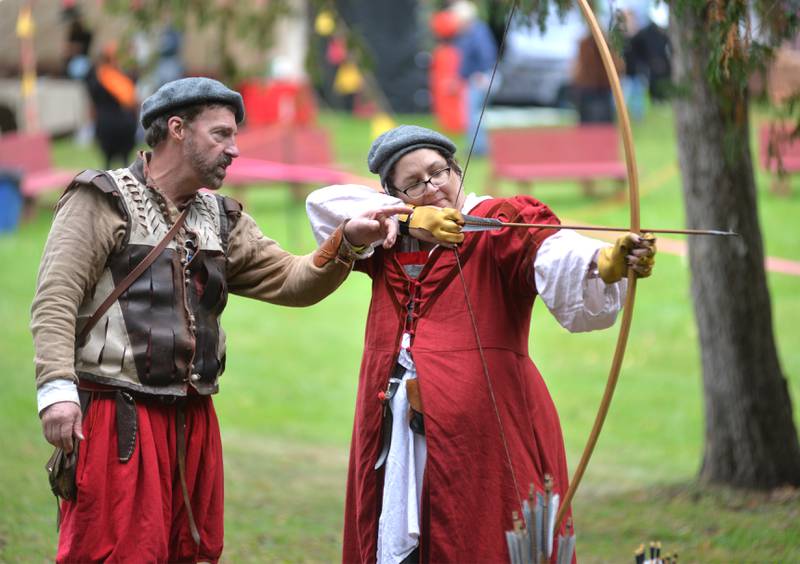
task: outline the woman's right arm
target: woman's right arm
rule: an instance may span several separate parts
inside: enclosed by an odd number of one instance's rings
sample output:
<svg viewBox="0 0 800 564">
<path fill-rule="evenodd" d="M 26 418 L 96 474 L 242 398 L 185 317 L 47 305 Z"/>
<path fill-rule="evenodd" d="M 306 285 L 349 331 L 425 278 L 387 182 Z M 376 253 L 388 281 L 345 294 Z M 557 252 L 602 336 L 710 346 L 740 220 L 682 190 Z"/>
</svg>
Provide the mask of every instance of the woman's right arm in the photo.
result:
<svg viewBox="0 0 800 564">
<path fill-rule="evenodd" d="M 361 185 L 350 184 L 330 186 L 316 190 L 307 197 L 306 208 L 314 236 L 318 243 L 324 241 L 344 220 L 352 218 L 362 213 L 381 208 L 404 205 L 400 199 Z M 383 241 L 376 241 L 370 246 L 373 248 L 380 245 Z"/>
</svg>

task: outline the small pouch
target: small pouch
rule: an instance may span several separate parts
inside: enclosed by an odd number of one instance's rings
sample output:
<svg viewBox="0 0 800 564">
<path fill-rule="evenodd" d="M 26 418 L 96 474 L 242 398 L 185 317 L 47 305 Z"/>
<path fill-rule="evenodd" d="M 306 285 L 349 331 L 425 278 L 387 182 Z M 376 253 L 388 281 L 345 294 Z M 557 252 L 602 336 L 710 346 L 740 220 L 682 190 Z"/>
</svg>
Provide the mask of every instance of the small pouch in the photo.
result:
<svg viewBox="0 0 800 564">
<path fill-rule="evenodd" d="M 74 500 L 77 494 L 76 475 L 78 456 L 78 444 L 76 443 L 74 450 L 67 455 L 62 448 L 56 448 L 47 463 L 45 467 L 46 468 L 51 489 L 54 495 L 68 501 Z"/>
<path fill-rule="evenodd" d="M 77 489 L 76 478 L 80 441 L 75 440 L 73 452 L 66 454 L 60 446 L 56 448 L 45 466 L 52 492 L 57 497 L 71 502 L 77 497 Z M 79 389 L 78 393 L 82 416 L 86 413 L 91 399 L 91 393 Z M 58 520 L 60 523 L 60 510 Z"/>
</svg>

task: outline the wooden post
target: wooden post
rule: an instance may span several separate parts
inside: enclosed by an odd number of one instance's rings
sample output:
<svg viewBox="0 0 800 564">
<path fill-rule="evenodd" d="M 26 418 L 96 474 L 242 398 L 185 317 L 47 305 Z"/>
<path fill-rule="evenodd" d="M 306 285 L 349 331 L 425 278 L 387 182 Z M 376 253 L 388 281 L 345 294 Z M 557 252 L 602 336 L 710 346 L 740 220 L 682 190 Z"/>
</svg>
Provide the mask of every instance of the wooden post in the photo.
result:
<svg viewBox="0 0 800 564">
<path fill-rule="evenodd" d="M 33 133 L 39 130 L 38 111 L 36 93 L 36 57 L 33 38 L 35 29 L 32 12 L 33 0 L 29 0 L 20 6 L 16 27 L 16 34 L 20 41 L 20 58 L 21 80 L 20 88 L 25 110 L 25 132 Z"/>
</svg>

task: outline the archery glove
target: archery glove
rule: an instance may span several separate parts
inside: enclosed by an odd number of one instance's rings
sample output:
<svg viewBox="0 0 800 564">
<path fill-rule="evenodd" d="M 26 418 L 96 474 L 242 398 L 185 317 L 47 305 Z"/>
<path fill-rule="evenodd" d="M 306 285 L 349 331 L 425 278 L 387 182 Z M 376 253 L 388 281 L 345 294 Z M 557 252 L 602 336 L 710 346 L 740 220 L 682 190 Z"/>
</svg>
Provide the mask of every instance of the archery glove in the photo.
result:
<svg viewBox="0 0 800 564">
<path fill-rule="evenodd" d="M 615 283 L 627 275 L 629 266 L 633 269 L 639 279 L 650 276 L 654 263 L 654 258 L 656 251 L 655 237 L 651 234 L 637 235 L 633 233 L 629 233 L 617 239 L 613 247 L 604 247 L 598 251 L 598 272 L 602 280 L 607 284 Z"/>
<path fill-rule="evenodd" d="M 438 243 L 457 244 L 463 241 L 464 235 L 461 231 L 464 221 L 462 214 L 453 208 L 441 208 L 433 206 L 416 206 L 411 216 L 404 221 L 401 217 L 401 223 L 407 223 L 407 230 L 414 236 L 413 229 L 421 229 L 433 236 Z M 428 239 L 425 237 L 418 237 L 422 239 Z"/>
</svg>

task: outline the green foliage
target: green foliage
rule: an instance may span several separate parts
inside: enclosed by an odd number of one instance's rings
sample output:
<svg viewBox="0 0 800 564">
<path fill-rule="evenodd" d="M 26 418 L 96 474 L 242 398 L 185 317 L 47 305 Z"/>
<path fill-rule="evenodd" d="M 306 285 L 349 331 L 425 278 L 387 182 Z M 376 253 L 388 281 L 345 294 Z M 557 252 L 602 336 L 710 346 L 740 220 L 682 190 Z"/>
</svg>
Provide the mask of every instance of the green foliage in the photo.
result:
<svg viewBox="0 0 800 564">
<path fill-rule="evenodd" d="M 211 26 L 218 26 L 221 21 L 229 20 L 233 22 L 237 37 L 252 41 L 259 47 L 267 47 L 272 38 L 273 26 L 277 19 L 291 12 L 288 0 L 266 0 L 250 2 L 237 2 L 230 0 L 211 2 L 204 0 L 153 0 L 145 2 L 131 2 L 131 0 L 106 0 L 103 5 L 111 13 L 128 15 L 137 26 L 147 30 L 169 21 L 179 29 L 184 30 L 194 25 L 201 29 Z"/>
<path fill-rule="evenodd" d="M 527 19 L 529 23 L 537 25 L 540 30 L 546 29 L 546 21 L 552 10 L 555 9 L 558 15 L 563 17 L 569 9 L 573 8 L 576 4 L 571 0 L 498 0 L 497 3 L 507 7 L 509 13 L 513 10 L 516 15 L 525 16 L 520 18 L 523 22 Z M 485 0 L 485 4 L 494 0 Z"/>
<path fill-rule="evenodd" d="M 783 41 L 795 37 L 799 30 L 800 21 L 796 4 L 793 11 L 791 5 L 797 2 L 776 0 L 670 0 L 668 4 L 672 10 L 702 22 L 704 28 L 703 43 L 710 47 L 706 75 L 711 85 L 720 88 L 742 91 L 746 88 L 749 77 L 756 71 L 763 71 L 773 56 L 775 50 Z M 758 27 L 753 28 L 754 19 Z"/>
<path fill-rule="evenodd" d="M 326 10 L 334 18 L 336 25 L 333 35 L 343 37 L 347 47 L 348 59 L 356 63 L 361 71 L 371 75 L 376 65 L 373 55 L 360 31 L 348 24 L 336 8 L 335 2 L 328 0 L 312 0 L 312 17 Z M 318 67 L 323 63 L 313 59 L 314 64 Z M 318 74 L 318 69 L 311 69 L 312 74 Z M 328 38 L 321 38 L 315 34 L 315 41 Z M 324 54 L 325 49 L 319 48 L 319 52 Z M 309 57 L 315 56 L 311 51 Z"/>
<path fill-rule="evenodd" d="M 206 0 L 157 0 L 138 2 L 127 0 L 107 0 L 103 5 L 109 13 L 130 17 L 134 25 L 129 27 L 131 31 L 153 29 L 168 22 L 183 30 L 191 28 L 202 29 L 213 28 L 219 31 L 220 74 L 224 81 L 235 83 L 241 76 L 242 72 L 229 50 L 230 39 L 235 37 L 239 41 L 249 42 L 255 49 L 265 50 L 273 41 L 275 21 L 291 13 L 289 0 L 258 0 L 251 2 L 240 2 L 229 0 L 210 2 Z"/>
</svg>

